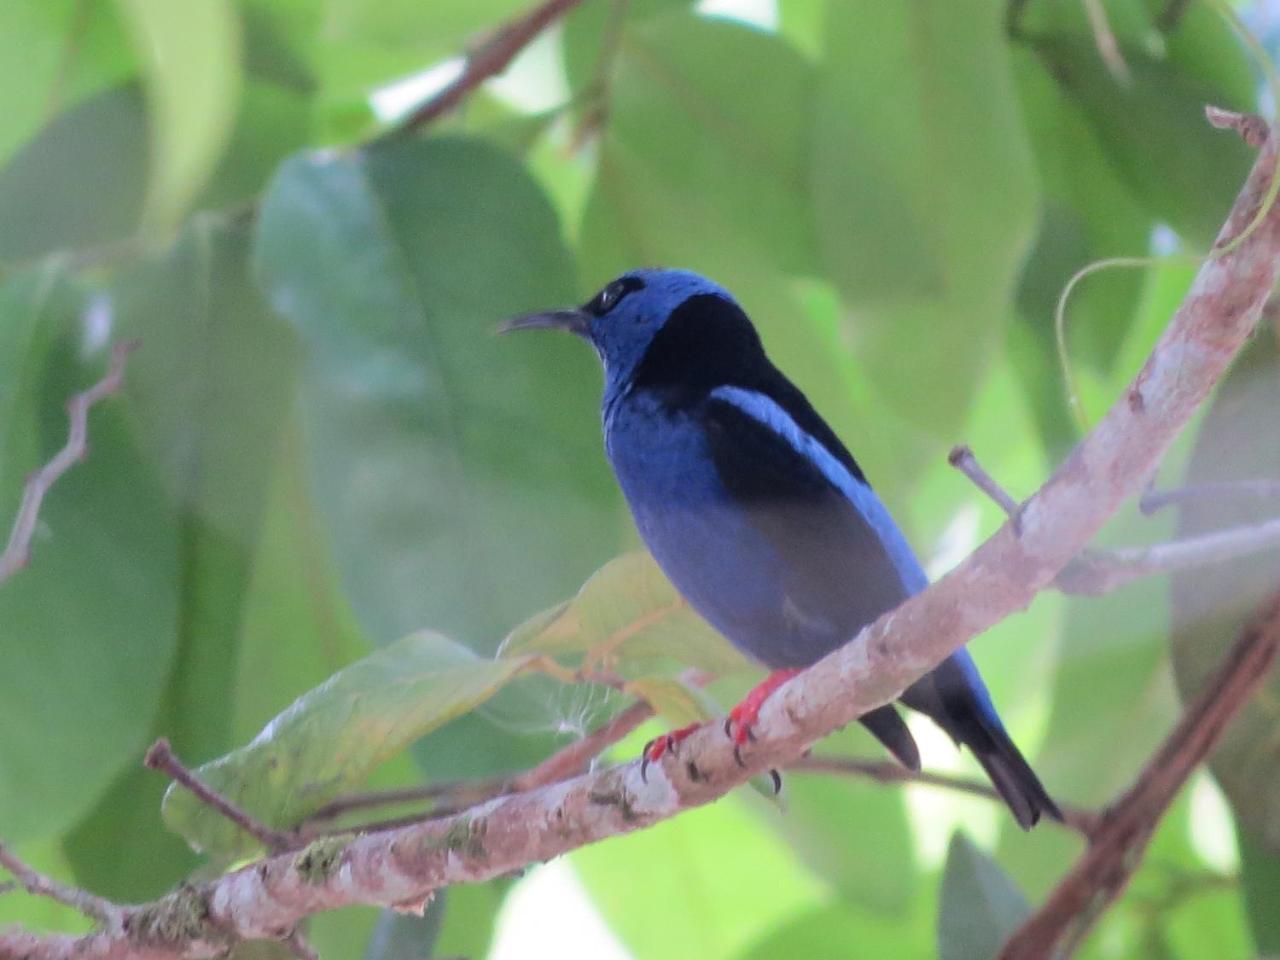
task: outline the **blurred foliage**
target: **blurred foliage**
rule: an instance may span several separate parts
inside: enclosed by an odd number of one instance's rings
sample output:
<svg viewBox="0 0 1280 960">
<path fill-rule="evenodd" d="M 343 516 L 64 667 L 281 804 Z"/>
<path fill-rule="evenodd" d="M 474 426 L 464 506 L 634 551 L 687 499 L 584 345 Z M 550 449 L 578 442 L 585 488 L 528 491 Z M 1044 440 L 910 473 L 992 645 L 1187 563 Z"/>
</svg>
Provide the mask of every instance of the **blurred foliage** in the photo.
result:
<svg viewBox="0 0 1280 960">
<path fill-rule="evenodd" d="M 0 590 L 0 835 L 39 867 L 117 899 L 139 900 L 254 849 L 229 826 L 175 791 L 160 812 L 164 779 L 138 768 L 146 743 L 162 734 L 213 783 L 280 827 L 292 825 L 342 791 L 523 770 L 609 714 L 623 698 L 548 677 L 609 670 L 676 723 L 717 710 L 750 681 L 747 664 L 678 599 L 637 543 L 600 449 L 596 360 L 566 337 L 495 339 L 496 322 L 518 311 L 579 301 L 618 271 L 641 264 L 683 265 L 713 275 L 739 296 L 778 361 L 847 440 L 926 560 L 943 569 L 1001 519 L 942 459 L 947 445 L 966 439 L 1015 496 L 1032 491 L 1075 440 L 1055 357 L 1052 310 L 1067 278 L 1097 258 L 1207 247 L 1250 160 L 1247 148 L 1202 122 L 1203 103 L 1257 107 L 1257 68 L 1211 5 L 1124 0 L 1103 3 L 1128 79 L 1108 71 L 1080 0 L 776 1 L 769 25 L 707 14 L 689 0 L 586 0 L 520 58 L 505 85 L 486 86 L 434 127 L 393 136 L 387 96 L 405 79 L 471 50 L 532 0 L 8 0 L 0 6 L 0 518 L 13 515 L 25 476 L 63 443 L 65 398 L 101 374 L 110 341 L 139 336 L 124 391 L 93 412 L 90 455 L 47 498 L 29 568 Z M 1024 836 L 996 806 L 931 789 L 791 774 L 780 806 L 748 791 L 627 838 L 575 852 L 568 861 L 621 946 L 634 957 L 986 956 L 1078 854 L 1079 840 L 1049 824 Z M 1132 777 L 1277 574 L 1276 557 L 1250 559 L 1162 582 L 1150 581 L 1098 601 L 1046 597 L 972 646 L 1004 715 L 1054 794 L 1076 804 L 1103 805 Z M 1230 813 L 1179 799 L 1129 889 L 1080 948 L 1085 957 L 1233 958 L 1280 950 L 1280 772 L 1274 680 L 1212 758 Z M 1067 340 L 1089 413 L 1101 410 L 1134 371 L 1190 282 L 1185 264 L 1091 276 L 1069 302 Z M 1161 477 L 1164 482 L 1276 478 L 1277 330 L 1266 327 Z M 310 937 L 327 957 L 487 956 L 513 880 L 446 891 L 420 921 L 355 909 L 311 921 Z M 1166 518 L 1122 513 L 1102 539 L 1144 543 L 1277 515 L 1277 503 L 1215 498 Z M 78 932 L 85 922 L 47 900 L 0 896 L 0 921 Z M 821 749 L 879 756 L 862 729 L 848 729 Z M 925 738 L 925 764 L 974 771 L 972 762 Z M 691 665 L 724 676 L 706 692 L 676 679 Z M 1244 4 L 1253 24 L 1274 23 L 1274 3 Z M 279 956 L 269 944 L 235 956 Z"/>
</svg>

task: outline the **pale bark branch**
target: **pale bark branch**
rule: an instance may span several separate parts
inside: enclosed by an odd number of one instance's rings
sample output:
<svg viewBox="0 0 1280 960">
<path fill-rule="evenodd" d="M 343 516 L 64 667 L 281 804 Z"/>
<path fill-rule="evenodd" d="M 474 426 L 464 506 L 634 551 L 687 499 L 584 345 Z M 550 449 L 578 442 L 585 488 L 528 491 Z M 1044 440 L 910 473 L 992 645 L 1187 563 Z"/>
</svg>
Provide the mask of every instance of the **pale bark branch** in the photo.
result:
<svg viewBox="0 0 1280 960">
<path fill-rule="evenodd" d="M 1279 518 L 1260 523 L 1236 527 L 1152 546 L 1106 549 L 1086 548 L 1070 561 L 1053 582 L 1053 588 L 1065 594 L 1098 596 L 1115 591 L 1138 579 L 1154 575 L 1213 565 L 1280 546 L 1280 522 Z M 1271 481 L 1241 481 L 1158 493 L 1145 491 L 1141 503 L 1143 512 L 1152 513 L 1172 503 L 1209 496 L 1267 497 L 1280 494 L 1280 485 Z M 1019 529 L 1021 506 L 981 465 L 967 444 L 952 448 L 948 461 L 962 472 L 1008 516 L 1015 530 Z"/>
<path fill-rule="evenodd" d="M 121 907 L 78 888 L 66 885 L 44 875 L 27 864 L 0 843 L 0 867 L 9 872 L 16 882 L 31 895 L 46 898 L 67 906 L 100 923 L 108 931 L 119 933 L 122 928 L 124 912 Z M 0 957 L 4 956 L 3 940 L 0 940 Z"/>
<path fill-rule="evenodd" d="M 1033 960 L 1056 955 L 1064 941 L 1077 941 L 1106 906 L 1115 900 L 1127 885 L 1154 830 L 1182 786 L 1218 742 L 1226 728 L 1269 673 L 1280 647 L 1280 592 L 1273 593 L 1233 645 L 1220 666 L 1128 790 L 1102 814 L 1085 853 L 1034 914 L 1014 933 L 1001 952 L 1001 960 Z"/>
<path fill-rule="evenodd" d="M 5 550 L 0 556 L 0 585 L 28 564 L 31 551 L 31 542 L 36 530 L 43 501 L 51 488 L 67 471 L 88 456 L 88 413 L 95 404 L 118 391 L 123 382 L 124 367 L 128 356 L 138 345 L 136 340 L 118 344 L 113 348 L 107 373 L 95 384 L 70 398 L 67 403 L 69 426 L 67 442 L 56 455 L 28 478 Z"/>
</svg>

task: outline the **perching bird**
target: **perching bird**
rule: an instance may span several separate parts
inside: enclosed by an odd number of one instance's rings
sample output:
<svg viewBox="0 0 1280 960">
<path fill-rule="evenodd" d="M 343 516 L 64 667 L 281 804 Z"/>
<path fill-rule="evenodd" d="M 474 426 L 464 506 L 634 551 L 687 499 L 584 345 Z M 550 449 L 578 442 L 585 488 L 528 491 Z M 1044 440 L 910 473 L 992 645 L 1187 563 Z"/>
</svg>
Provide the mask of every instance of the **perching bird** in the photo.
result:
<svg viewBox="0 0 1280 960">
<path fill-rule="evenodd" d="M 735 744 L 746 742 L 763 700 L 787 678 L 848 641 L 864 626 L 925 587 L 928 580 L 902 534 L 848 451 L 799 390 L 771 363 L 750 320 L 727 291 L 696 273 L 645 268 L 618 277 L 581 308 L 529 314 L 507 322 L 502 329 L 558 328 L 590 340 L 604 365 L 603 424 L 606 450 L 643 540 L 666 575 L 690 605 L 739 649 L 774 672 L 729 715 Z M 902 703 L 929 716 L 957 742 L 971 749 L 1024 830 L 1044 813 L 1061 820 L 1060 812 L 1003 727 L 972 658 L 963 648 L 903 693 Z M 862 716 L 861 721 L 908 768 L 919 769 L 918 749 L 905 723 L 891 704 Z M 658 760 L 690 727 L 646 748 L 646 761 Z"/>
</svg>

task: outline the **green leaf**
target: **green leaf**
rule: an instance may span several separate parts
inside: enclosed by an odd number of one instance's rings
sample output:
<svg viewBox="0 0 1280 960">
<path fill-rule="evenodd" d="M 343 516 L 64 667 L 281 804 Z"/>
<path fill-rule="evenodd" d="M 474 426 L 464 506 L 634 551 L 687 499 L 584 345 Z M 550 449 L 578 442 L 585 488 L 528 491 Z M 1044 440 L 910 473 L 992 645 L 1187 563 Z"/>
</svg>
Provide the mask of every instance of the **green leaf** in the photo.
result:
<svg viewBox="0 0 1280 960">
<path fill-rule="evenodd" d="M 1071 276 L 1083 266 L 1103 258 L 1146 255 L 1154 223 L 1107 157 L 1078 105 L 1068 98 L 1032 54 L 1020 49 L 1015 56 L 1016 76 L 1039 173 L 1046 196 L 1039 235 L 1021 276 L 1017 297 L 1019 322 L 1034 337 L 1040 363 L 1018 365 L 1042 423 L 1042 434 L 1056 460 L 1075 439 L 1075 428 L 1068 417 L 1057 357 L 1054 316 L 1059 296 Z M 1104 271 L 1076 287 L 1068 306 L 1068 338 L 1073 364 L 1107 372 L 1115 361 L 1118 347 L 1133 320 L 1143 282 L 1143 271 L 1129 268 Z"/>
<path fill-rule="evenodd" d="M 152 736 L 168 736 L 180 756 L 193 760 L 216 756 L 230 749 L 240 641 L 270 475 L 282 426 L 289 419 L 296 354 L 289 329 L 271 314 L 248 275 L 248 230 L 200 217 L 167 254 L 129 266 L 112 284 L 110 302 L 119 336 L 140 339 L 147 347 L 131 357 L 125 394 L 150 462 L 154 463 L 180 513 L 178 650 Z M 155 827 L 165 782 L 153 773 L 132 765 L 68 839 L 66 849 L 82 882 L 116 900 L 138 901 L 159 895 L 193 868 L 191 853 L 178 839 Z M 150 865 L 146 872 L 131 868 L 139 857 Z M 295 630 L 283 629 L 276 636 L 297 636 Z"/>
<path fill-rule="evenodd" d="M 94 408 L 89 423 L 91 454 L 55 483 L 43 504 L 30 565 L 0 587 L 0 722 L 0 824 L 11 842 L 59 833 L 86 812 L 121 769 L 139 759 L 172 661 L 177 633 L 177 522 L 164 490 L 143 459 L 118 395 Z M 108 364 L 104 349 L 84 349 L 80 326 L 86 305 L 80 292 L 63 282 L 43 293 L 47 279 L 16 276 L 5 283 L 0 298 L 0 330 L 18 329 L 35 319 L 36 332 L 21 356 L 17 389 L 6 399 L 0 441 L 3 482 L 0 503 L 15 504 L 25 476 L 66 442 L 66 399 L 101 378 Z"/>
<path fill-rule="evenodd" d="M 277 166 L 285 157 L 304 145 L 310 136 L 309 101 L 306 96 L 285 86 L 250 78 L 245 84 L 237 117 L 224 153 L 200 196 L 200 205 L 206 208 L 223 208 L 256 199 L 274 174 Z"/>
<path fill-rule="evenodd" d="M 934 947 L 929 937 L 929 922 L 918 909 L 913 917 L 905 919 L 855 907 L 845 903 L 837 903 L 793 915 L 761 938 L 746 951 L 738 955 L 738 960 L 776 960 L 780 958 L 825 958 L 832 955 L 889 958 L 925 958 L 933 955 Z"/>
<path fill-rule="evenodd" d="M 1241 880 L 1249 922 L 1257 952 L 1265 956 L 1280 956 L 1280 868 L 1280 857 L 1259 843 L 1245 829 L 1240 829 L 1238 835 L 1241 863 Z"/>
<path fill-rule="evenodd" d="M 905 4 L 828 2 L 824 26 L 825 52 L 813 117 L 813 203 L 823 267 L 845 301 L 847 334 L 856 341 L 866 372 L 888 405 L 932 433 L 951 439 L 959 428 L 985 364 L 1011 314 L 1011 292 L 1035 225 L 1036 204 L 1031 153 L 1021 124 L 1010 72 L 1000 4 L 939 0 Z"/>
<path fill-rule="evenodd" d="M 655 676 L 645 676 L 626 682 L 624 693 L 643 699 L 658 713 L 669 721 L 679 726 L 709 721 L 719 713 L 717 705 L 701 689 L 685 684 L 677 679 Z"/>
<path fill-rule="evenodd" d="M 1092 35 L 1063 35 L 1036 41 L 1035 49 L 1047 70 L 1086 116 L 1101 146 L 1128 187 L 1155 219 L 1168 223 L 1197 250 L 1206 250 L 1217 232 L 1252 161 L 1252 152 L 1237 134 L 1212 129 L 1204 120 L 1204 104 L 1223 102 L 1222 91 L 1137 47 L 1121 48 L 1132 78 L 1125 84 L 1118 83 L 1103 66 Z"/>
<path fill-rule="evenodd" d="M 145 221 L 156 228 L 173 226 L 213 170 L 232 130 L 241 84 L 239 24 L 230 0 L 186 0 L 178 5 L 165 0 L 116 0 L 117 9 L 130 32 L 143 69 L 151 113 L 151 179 L 144 216 Z"/>
<path fill-rule="evenodd" d="M 593 283 L 642 263 L 680 264 L 707 274 L 737 290 L 762 267 L 812 272 L 814 257 L 807 188 L 808 141 L 807 116 L 813 93 L 813 71 L 785 41 L 738 24 L 679 13 L 656 17 L 622 34 L 611 88 L 607 130 L 600 147 L 597 177 L 584 214 L 582 251 Z"/>
<path fill-rule="evenodd" d="M 798 863 L 785 843 L 759 827 L 750 807 L 764 804 L 752 794 L 739 794 L 640 831 L 573 852 L 571 861 L 611 927 L 637 960 L 666 960 L 673 957 L 697 957 L 701 960 L 723 960 L 737 955 L 766 932 L 798 912 L 812 910 L 827 900 L 828 890 Z"/>
<path fill-rule="evenodd" d="M 27 261 L 64 248 L 94 245 L 133 233 L 140 215 L 145 187 L 147 126 L 142 97 L 133 86 L 111 89 L 87 99 L 59 116 L 12 157 L 0 172 L 0 260 Z"/>
<path fill-rule="evenodd" d="M 718 632 L 698 616 L 676 591 L 647 552 L 637 551 L 613 560 L 591 577 L 571 601 L 534 616 L 511 632 L 501 645 L 504 657 L 540 653 L 556 656 L 580 654 L 587 658 L 613 657 L 630 662 L 667 658 L 716 673 L 742 667 L 746 661 Z"/>
<path fill-rule="evenodd" d="M 1280 404 L 1280 356 L 1271 327 L 1265 325 L 1222 383 L 1200 427 L 1185 478 L 1188 485 L 1280 476 L 1280 445 L 1259 436 L 1274 424 L 1274 413 Z M 1203 687 L 1260 603 L 1276 589 L 1277 550 L 1174 575 L 1171 590 L 1174 630 L 1171 640 L 1175 677 L 1183 702 L 1190 702 Z M 1243 828 L 1274 854 L 1280 854 L 1280 742 L 1274 734 L 1280 722 L 1280 675 L 1272 673 L 1258 694 L 1251 699 L 1229 727 L 1210 760 L 1210 767 Z M 1275 500 L 1214 495 L 1188 503 L 1179 513 L 1178 536 L 1192 536 L 1239 525 L 1253 525 L 1276 516 Z"/>
<path fill-rule="evenodd" d="M 903 790 L 845 777 L 796 773 L 784 773 L 783 812 L 764 814 L 771 827 L 792 844 L 802 862 L 834 888 L 844 903 L 862 906 L 879 915 L 902 915 L 918 887 L 915 850 Z M 878 755 L 883 749 L 857 724 L 823 740 L 818 750 L 842 755 Z"/>
<path fill-rule="evenodd" d="M 126 39 L 108 4 L 71 0 L 8 0 L 0 6 L 0 164 L 64 109 L 109 86 L 121 83 L 132 75 L 134 68 Z"/>
<path fill-rule="evenodd" d="M 262 281 L 276 307 L 295 324 L 307 354 L 302 401 L 318 505 L 330 528 L 343 584 L 368 635 L 380 643 L 429 622 L 471 642 L 502 635 L 530 611 L 568 593 L 617 549 L 619 495 L 600 450 L 597 362 L 580 344 L 552 336 L 493 337 L 499 319 L 525 310 L 573 302 L 571 265 L 549 205 L 522 167 L 487 145 L 467 140 L 403 142 L 362 154 L 298 156 L 284 165 L 265 199 L 260 218 L 257 257 Z"/>
<path fill-rule="evenodd" d="M 426 734 L 483 702 L 527 665 L 524 659 L 486 660 L 442 635 L 423 632 L 408 636 L 343 669 L 319 687 L 301 697 L 269 723 L 251 743 L 194 771 L 204 783 L 269 824 L 286 827 L 298 822 L 336 796 L 359 785 L 374 768 Z M 253 850 L 254 841 L 175 784 L 166 794 L 163 810 L 166 823 L 198 849 L 229 858 Z"/>
<path fill-rule="evenodd" d="M 938 948 L 940 960 L 987 960 L 997 955 L 1005 939 L 1032 912 L 1026 898 L 995 860 L 976 847 L 962 833 L 956 832 L 950 844 L 943 878 L 938 925 Z"/>
</svg>

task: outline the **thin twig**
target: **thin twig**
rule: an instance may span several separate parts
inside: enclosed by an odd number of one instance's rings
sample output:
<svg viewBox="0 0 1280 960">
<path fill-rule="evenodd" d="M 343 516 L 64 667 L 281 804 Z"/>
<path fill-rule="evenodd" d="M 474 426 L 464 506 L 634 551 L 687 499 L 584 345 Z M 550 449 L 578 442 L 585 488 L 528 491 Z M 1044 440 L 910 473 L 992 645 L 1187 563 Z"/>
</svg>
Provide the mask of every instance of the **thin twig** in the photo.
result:
<svg viewBox="0 0 1280 960">
<path fill-rule="evenodd" d="M 1270 127 L 1267 121 L 1259 115 L 1236 112 L 1212 105 L 1206 105 L 1204 109 L 1208 122 L 1216 128 L 1236 131 L 1247 144 L 1255 148 L 1261 147 L 1269 135 Z"/>
<path fill-rule="evenodd" d="M 1001 509 L 1016 525 L 1019 508 L 1019 504 L 1004 489 L 979 463 L 971 448 L 965 444 L 953 446 L 948 457 L 949 463 L 964 474 Z"/>
<path fill-rule="evenodd" d="M 319 822 L 330 821 L 351 811 L 445 798 L 429 812 L 381 822 L 378 826 L 415 822 L 456 812 L 460 805 L 478 803 L 495 797 L 541 787 L 581 773 L 608 748 L 628 735 L 655 714 L 649 703 L 641 701 L 629 706 L 600 727 L 566 746 L 536 766 L 518 775 L 467 781 L 455 781 L 395 789 L 352 794 L 338 798 L 311 815 L 302 827 L 302 831 Z"/>
<path fill-rule="evenodd" d="M 300 839 L 295 833 L 278 831 L 262 823 L 247 812 L 204 784 L 187 769 L 173 752 L 169 740 L 160 737 L 149 749 L 143 761 L 148 768 L 162 772 L 190 792 L 203 803 L 216 811 L 256 839 L 271 852 L 279 852 L 298 846 Z"/>
<path fill-rule="evenodd" d="M 912 771 L 894 762 L 822 755 L 807 755 L 788 766 L 786 770 L 855 776 L 872 780 L 882 784 L 920 784 L 998 801 L 1002 798 L 989 784 L 972 779 L 924 771 Z M 1064 826 L 1089 838 L 1096 827 L 1100 814 L 1088 809 L 1060 803 Z"/>
<path fill-rule="evenodd" d="M 0 843 L 0 865 L 12 875 L 15 881 L 31 895 L 47 898 L 72 908 L 97 921 L 110 933 L 118 933 L 122 928 L 124 914 L 122 908 L 111 902 L 80 889 L 63 884 L 44 875 L 28 865 Z"/>
<path fill-rule="evenodd" d="M 503 72 L 513 59 L 533 40 L 548 27 L 580 4 L 583 0 L 547 0 L 545 2 L 495 31 L 490 38 L 468 57 L 463 72 L 449 85 L 410 113 L 391 134 L 398 135 L 413 131 L 453 110 L 477 87 L 487 80 Z"/>
<path fill-rule="evenodd" d="M 1110 593 L 1138 579 L 1158 574 L 1212 565 L 1280 546 L 1280 517 L 1260 524 L 1241 526 L 1152 546 L 1108 549 L 1085 549 L 1055 577 L 1054 588 L 1068 595 L 1096 596 Z M 968 445 L 958 445 L 949 453 L 949 462 L 961 471 L 1008 515 L 1017 530 L 1020 507 L 995 479 L 983 468 Z M 1231 488 L 1233 492 L 1258 496 L 1280 491 L 1280 485 L 1270 481 L 1246 481 L 1239 484 L 1212 484 L 1159 494 L 1145 492 L 1142 497 L 1149 505 L 1148 513 L 1180 499 L 1211 495 L 1217 492 L 1214 488 Z"/>
<path fill-rule="evenodd" d="M 1056 955 L 1056 948 L 1069 936 L 1078 937 L 1126 887 L 1156 826 L 1190 775 L 1219 741 L 1226 728 L 1265 679 L 1280 649 L 1280 590 L 1270 597 L 1242 632 L 1212 676 L 1128 790 L 1102 814 L 1086 852 L 1035 913 L 1012 935 L 1001 954 L 1001 960 L 1026 960 Z"/>
<path fill-rule="evenodd" d="M 1139 508 L 1145 515 L 1152 515 L 1172 505 L 1208 500 L 1238 499 L 1243 500 L 1259 500 L 1280 499 L 1280 480 L 1255 479 L 1249 480 L 1214 482 L 1190 485 L 1165 491 L 1150 489 L 1144 491 L 1139 501 Z"/>
<path fill-rule="evenodd" d="M 1096 596 L 1112 592 L 1136 580 L 1153 575 L 1214 565 L 1236 558 L 1280 547 L 1280 517 L 1260 524 L 1236 527 L 1152 546 L 1082 551 L 1056 578 L 1054 586 L 1064 594 Z"/>
<path fill-rule="evenodd" d="M 69 431 L 67 442 L 55 456 L 28 478 L 5 551 L 0 556 L 0 585 L 25 566 L 30 559 L 31 545 L 44 499 L 53 484 L 72 467 L 87 457 L 87 424 L 89 410 L 100 400 L 117 392 L 123 383 L 124 366 L 128 356 L 138 345 L 138 340 L 116 344 L 112 351 L 108 371 L 97 383 L 70 398 L 67 404 Z"/>
</svg>

